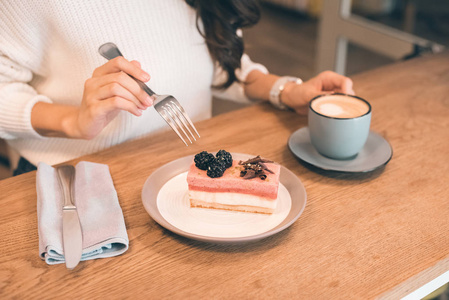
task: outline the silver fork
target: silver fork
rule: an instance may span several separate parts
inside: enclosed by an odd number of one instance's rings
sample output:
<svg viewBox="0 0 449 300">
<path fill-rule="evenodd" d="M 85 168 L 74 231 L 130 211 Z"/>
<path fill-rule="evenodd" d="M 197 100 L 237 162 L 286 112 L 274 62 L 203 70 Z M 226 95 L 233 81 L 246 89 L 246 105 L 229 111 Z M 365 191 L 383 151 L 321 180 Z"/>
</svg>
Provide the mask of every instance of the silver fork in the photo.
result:
<svg viewBox="0 0 449 300">
<path fill-rule="evenodd" d="M 185 144 L 187 146 L 189 145 L 184 138 L 185 136 L 191 144 L 196 140 L 195 136 L 190 129 L 193 129 L 199 139 L 200 136 L 194 125 L 179 102 L 171 95 L 159 95 L 155 93 L 143 82 L 131 76 L 147 94 L 155 98 L 153 105 L 156 110 Z M 106 43 L 99 47 L 99 53 L 104 57 L 109 60 L 119 56 L 123 56 L 122 54 L 116 45 L 112 43 Z M 182 131 L 182 135 L 180 131 Z"/>
</svg>

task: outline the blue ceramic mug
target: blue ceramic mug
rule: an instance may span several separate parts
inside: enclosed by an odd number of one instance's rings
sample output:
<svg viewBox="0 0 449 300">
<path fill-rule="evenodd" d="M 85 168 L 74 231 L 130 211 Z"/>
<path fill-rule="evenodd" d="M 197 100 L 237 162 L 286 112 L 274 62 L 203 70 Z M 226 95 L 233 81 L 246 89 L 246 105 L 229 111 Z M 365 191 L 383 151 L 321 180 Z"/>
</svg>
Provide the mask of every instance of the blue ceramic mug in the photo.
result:
<svg viewBox="0 0 449 300">
<path fill-rule="evenodd" d="M 311 141 L 316 150 L 321 154 L 329 158 L 341 160 L 353 159 L 364 146 L 368 137 L 369 133 L 371 118 L 371 106 L 368 101 L 359 97 L 351 95 L 337 93 L 320 95 L 312 99 L 309 104 L 308 123 Z"/>
</svg>

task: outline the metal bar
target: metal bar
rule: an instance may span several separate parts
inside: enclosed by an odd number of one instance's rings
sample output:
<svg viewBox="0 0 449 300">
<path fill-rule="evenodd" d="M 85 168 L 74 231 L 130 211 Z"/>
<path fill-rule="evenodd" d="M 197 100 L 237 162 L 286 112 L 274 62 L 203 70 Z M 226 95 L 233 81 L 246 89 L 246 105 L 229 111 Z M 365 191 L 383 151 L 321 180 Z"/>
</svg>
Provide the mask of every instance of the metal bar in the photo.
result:
<svg viewBox="0 0 449 300">
<path fill-rule="evenodd" d="M 391 58 L 395 60 L 401 59 L 415 51 L 416 47 L 423 47 L 435 53 L 440 52 L 445 48 L 442 45 L 364 18 L 351 14 L 351 0 L 324 0 L 321 18 L 319 26 L 317 60 L 317 72 L 328 70 L 333 70 L 341 74 L 345 74 L 348 42 L 352 42 L 363 47 Z"/>
</svg>

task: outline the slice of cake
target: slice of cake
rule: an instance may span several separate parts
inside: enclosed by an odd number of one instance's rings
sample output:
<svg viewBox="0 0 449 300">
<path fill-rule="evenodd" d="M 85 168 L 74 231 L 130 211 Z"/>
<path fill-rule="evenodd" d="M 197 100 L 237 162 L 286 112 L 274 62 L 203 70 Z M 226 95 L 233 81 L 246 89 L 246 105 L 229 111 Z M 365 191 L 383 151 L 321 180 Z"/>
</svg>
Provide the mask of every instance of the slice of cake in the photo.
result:
<svg viewBox="0 0 449 300">
<path fill-rule="evenodd" d="M 204 151 L 196 155 L 195 159 L 192 163 L 188 172 L 187 179 L 191 207 L 196 207 L 220 209 L 268 214 L 273 213 L 277 205 L 280 165 L 274 163 L 270 161 L 263 159 L 258 156 L 244 162 L 235 160 L 224 150 L 220 150 L 216 157 Z"/>
</svg>

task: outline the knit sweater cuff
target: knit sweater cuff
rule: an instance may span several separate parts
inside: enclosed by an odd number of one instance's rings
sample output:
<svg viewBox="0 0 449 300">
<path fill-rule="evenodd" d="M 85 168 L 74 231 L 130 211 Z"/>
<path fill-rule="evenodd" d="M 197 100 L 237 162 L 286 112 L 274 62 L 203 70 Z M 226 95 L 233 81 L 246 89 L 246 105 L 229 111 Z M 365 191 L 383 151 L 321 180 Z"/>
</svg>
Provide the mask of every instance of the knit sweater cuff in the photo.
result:
<svg viewBox="0 0 449 300">
<path fill-rule="evenodd" d="M 5 139 L 28 138 L 44 138 L 34 130 L 31 124 L 31 112 L 34 105 L 39 102 L 53 103 L 47 96 L 39 95 L 29 86 L 25 85 L 11 87 L 16 84 L 10 84 L 10 85 L 1 89 L 0 96 L 0 107 L 3 107 L 0 111 L 0 137 Z"/>
</svg>

